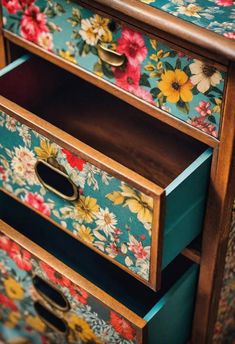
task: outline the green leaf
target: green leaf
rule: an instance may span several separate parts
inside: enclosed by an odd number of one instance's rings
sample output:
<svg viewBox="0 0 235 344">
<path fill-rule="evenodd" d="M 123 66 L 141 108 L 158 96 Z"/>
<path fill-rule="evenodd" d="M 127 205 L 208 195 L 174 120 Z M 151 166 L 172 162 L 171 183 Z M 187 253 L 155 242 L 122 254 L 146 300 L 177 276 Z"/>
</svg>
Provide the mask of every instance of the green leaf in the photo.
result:
<svg viewBox="0 0 235 344">
<path fill-rule="evenodd" d="M 159 93 L 161 92 L 160 89 L 159 90 L 156 86 L 154 89 L 153 87 L 150 91 L 150 92 L 154 99 L 156 99 Z"/>
<path fill-rule="evenodd" d="M 91 46 L 90 48 L 90 52 L 94 55 L 97 55 L 98 56 L 97 48 L 95 46 Z"/>
<path fill-rule="evenodd" d="M 80 39 L 81 37 L 78 31 L 77 30 L 73 30 L 72 37 L 72 39 Z"/>
<path fill-rule="evenodd" d="M 191 73 L 189 66 L 190 65 L 186 65 L 183 69 L 184 72 L 189 76 Z"/>
<path fill-rule="evenodd" d="M 83 51 L 86 55 L 89 54 L 90 50 L 90 46 L 87 44 L 85 44 L 83 50 Z"/>
<path fill-rule="evenodd" d="M 151 86 L 148 79 L 149 79 L 149 75 L 145 73 L 141 75 L 140 80 L 140 84 L 139 82 L 140 86 L 152 87 Z"/>
<path fill-rule="evenodd" d="M 169 63 L 168 62 L 164 62 L 164 64 L 166 68 L 166 70 L 174 70 L 173 66 Z"/>
<path fill-rule="evenodd" d="M 208 120 L 214 124 L 216 124 L 216 120 L 214 116 L 213 115 L 209 115 L 211 116 L 208 116 Z"/>
<path fill-rule="evenodd" d="M 61 4 L 57 3 L 55 5 L 55 9 L 58 14 L 66 13 L 65 12 L 65 10 Z"/>
<path fill-rule="evenodd" d="M 104 75 L 108 78 L 113 78 L 113 73 L 111 69 L 110 65 L 106 64 L 107 63 L 102 63 L 102 70 Z"/>
<path fill-rule="evenodd" d="M 176 57 L 177 53 L 176 51 L 170 51 L 170 53 L 169 57 Z"/>
<path fill-rule="evenodd" d="M 181 61 L 178 57 L 176 61 L 175 69 L 181 69 Z"/>
<path fill-rule="evenodd" d="M 198 95 L 200 93 L 197 88 L 198 87 L 194 87 L 192 90 L 193 95 Z"/>
<path fill-rule="evenodd" d="M 81 40 L 77 45 L 77 46 L 79 50 L 79 55 L 81 56 L 82 55 L 85 44 L 86 44 L 85 41 Z"/>
<path fill-rule="evenodd" d="M 223 93 L 218 87 L 212 86 L 210 89 L 210 91 L 213 91 L 222 95 L 223 95 Z"/>
<path fill-rule="evenodd" d="M 189 108 L 189 103 L 184 102 L 181 100 L 179 101 L 178 101 L 176 105 L 180 112 L 181 111 L 182 113 L 189 114 L 190 106 Z"/>
</svg>

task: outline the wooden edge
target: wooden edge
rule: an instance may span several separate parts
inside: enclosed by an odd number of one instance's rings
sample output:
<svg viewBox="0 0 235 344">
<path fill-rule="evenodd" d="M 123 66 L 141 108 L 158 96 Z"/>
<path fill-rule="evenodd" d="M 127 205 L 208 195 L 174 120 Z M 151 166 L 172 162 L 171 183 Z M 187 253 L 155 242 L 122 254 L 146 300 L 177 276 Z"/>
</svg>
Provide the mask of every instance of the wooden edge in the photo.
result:
<svg viewBox="0 0 235 344">
<path fill-rule="evenodd" d="M 192 338 L 192 343 L 197 344 L 212 343 L 212 339 L 217 315 L 219 298 L 223 279 L 223 275 L 226 251 L 230 228 L 231 215 L 233 200 L 235 196 L 235 96 L 235 65 L 233 62 L 230 66 L 228 76 L 228 86 L 226 92 L 226 97 L 224 117 L 221 130 L 221 143 L 214 153 L 211 174 L 211 182 L 209 192 L 208 204 L 203 235 L 201 266 L 199 280 Z"/>
<path fill-rule="evenodd" d="M 79 274 L 74 271 L 63 263 L 36 244 L 1 220 L 0 221 L 0 231 L 39 259 L 47 263 L 57 271 L 69 279 L 74 283 L 82 288 L 97 299 L 102 303 L 119 313 L 122 316 L 132 323 L 141 331 L 146 326 L 146 322 L 144 320 L 118 301 L 96 286 Z"/>
<path fill-rule="evenodd" d="M 164 220 L 165 198 L 165 191 L 158 198 L 154 199 L 153 211 L 152 234 L 152 238 L 150 254 L 150 287 L 155 291 L 161 288 L 161 283 L 162 262 L 163 246 L 163 236 Z"/>
<path fill-rule="evenodd" d="M 162 10 L 151 7 L 136 0 L 95 0 L 94 2 L 107 6 L 115 10 L 125 14 L 140 21 L 152 26 L 154 28 L 162 30 L 170 34 L 177 36 L 187 42 L 192 43 L 200 47 L 208 50 L 215 54 L 219 54 L 226 57 L 227 59 L 235 61 L 235 42 L 225 37 L 203 28 L 165 12 Z"/>
<path fill-rule="evenodd" d="M 164 191 L 164 189 L 133 171 L 124 166 L 96 150 L 51 124 L 12 102 L 0 95 L 0 110 L 8 114 L 44 136 L 48 138 L 57 144 L 71 151 L 72 153 L 77 154 L 83 159 L 103 170 L 124 181 L 131 184 L 134 187 L 148 195 L 153 197 L 161 195 Z"/>
<path fill-rule="evenodd" d="M 73 238 L 73 239 L 78 241 L 106 259 L 114 264 L 139 281 L 143 284 L 150 288 L 155 290 L 156 289 L 154 285 L 151 285 L 149 281 L 144 279 L 140 276 L 133 272 L 122 264 L 112 258 L 95 247 L 91 244 L 87 242 L 82 240 L 78 237 L 75 237 L 72 232 L 65 228 L 55 221 L 49 217 L 43 214 L 39 211 L 28 204 L 23 202 L 22 200 L 18 198 L 13 194 L 1 187 L 0 186 L 0 191 L 12 198 L 19 203 L 23 205 L 42 217 L 47 221 L 61 230 L 62 230 Z"/>
<path fill-rule="evenodd" d="M 0 69 L 6 66 L 6 56 L 5 45 L 3 33 L 3 17 L 2 8 L 2 4 L 1 0 L 0 1 Z"/>
<path fill-rule="evenodd" d="M 96 86 L 98 81 L 100 88 L 117 97 L 138 109 L 159 120 L 204 143 L 211 147 L 217 147 L 219 140 L 206 133 L 203 132 L 187 123 L 156 107 L 148 103 L 132 94 L 101 78 L 91 72 L 87 71 L 76 65 L 57 56 L 50 52 L 46 51 L 40 47 L 22 38 L 20 38 L 16 35 L 6 30 L 3 30 L 5 38 L 6 38 L 13 43 L 31 52 L 76 75 Z"/>
<path fill-rule="evenodd" d="M 181 253 L 181 254 L 195 263 L 199 265 L 200 265 L 201 260 L 201 256 L 200 252 L 195 249 L 188 247 L 184 249 Z"/>
</svg>

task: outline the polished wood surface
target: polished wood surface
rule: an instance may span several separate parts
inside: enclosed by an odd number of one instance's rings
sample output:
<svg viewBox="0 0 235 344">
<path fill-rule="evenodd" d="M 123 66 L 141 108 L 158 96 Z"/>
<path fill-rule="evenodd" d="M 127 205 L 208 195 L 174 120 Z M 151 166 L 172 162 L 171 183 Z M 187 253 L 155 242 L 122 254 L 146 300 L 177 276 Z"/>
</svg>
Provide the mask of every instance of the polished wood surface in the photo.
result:
<svg viewBox="0 0 235 344">
<path fill-rule="evenodd" d="M 204 343 L 212 343 L 212 338 L 217 315 L 218 305 L 222 283 L 226 250 L 229 233 L 231 217 L 232 205 L 235 194 L 235 96 L 235 65 L 231 63 L 229 71 L 229 77 L 225 101 L 225 115 L 222 126 L 221 133 L 221 142 L 219 148 L 214 152 L 214 156 L 211 174 L 211 180 L 205 224 L 203 235 L 200 276 L 195 315 L 192 342 L 193 344 Z"/>
</svg>

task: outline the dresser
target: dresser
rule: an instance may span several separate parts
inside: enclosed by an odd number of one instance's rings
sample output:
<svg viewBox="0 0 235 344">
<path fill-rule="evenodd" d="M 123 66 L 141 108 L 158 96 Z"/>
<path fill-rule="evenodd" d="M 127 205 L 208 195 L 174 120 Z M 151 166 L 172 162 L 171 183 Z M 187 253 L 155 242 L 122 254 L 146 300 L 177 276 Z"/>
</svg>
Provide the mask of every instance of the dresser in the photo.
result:
<svg viewBox="0 0 235 344">
<path fill-rule="evenodd" d="M 1 257 L 0 322 L 2 338 L 6 343 L 153 343 L 212 343 L 224 268 L 234 194 L 235 74 L 235 5 L 233 1 L 187 1 L 105 0 L 87 1 L 3 0 L 0 21 L 0 169 L 0 253 Z"/>
</svg>

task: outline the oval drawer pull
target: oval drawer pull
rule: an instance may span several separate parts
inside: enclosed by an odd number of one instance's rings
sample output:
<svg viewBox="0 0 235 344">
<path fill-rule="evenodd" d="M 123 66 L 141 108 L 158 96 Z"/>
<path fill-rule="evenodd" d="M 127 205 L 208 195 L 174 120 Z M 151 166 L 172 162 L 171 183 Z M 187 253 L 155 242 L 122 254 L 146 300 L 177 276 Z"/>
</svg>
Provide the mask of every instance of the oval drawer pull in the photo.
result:
<svg viewBox="0 0 235 344">
<path fill-rule="evenodd" d="M 34 307 L 38 315 L 43 322 L 49 327 L 55 331 L 60 332 L 58 333 L 66 334 L 68 330 L 68 327 L 66 322 L 54 314 L 40 303 L 36 301 L 34 304 Z"/>
<path fill-rule="evenodd" d="M 35 275 L 32 279 L 32 282 L 35 288 L 39 295 L 52 305 L 60 310 L 65 311 L 69 309 L 70 308 L 69 303 L 65 297 L 62 293 L 39 276 Z"/>
<path fill-rule="evenodd" d="M 58 196 L 66 200 L 71 201 L 76 201 L 79 197 L 79 193 L 78 188 L 69 177 L 68 175 L 59 169 L 53 166 L 47 162 L 39 159 L 35 165 L 35 172 L 40 182 L 45 188 L 54 193 Z"/>
<path fill-rule="evenodd" d="M 98 55 L 102 61 L 114 67 L 119 67 L 123 66 L 126 61 L 126 58 L 124 54 L 121 54 L 110 49 L 104 46 L 100 43 L 97 45 Z"/>
</svg>

